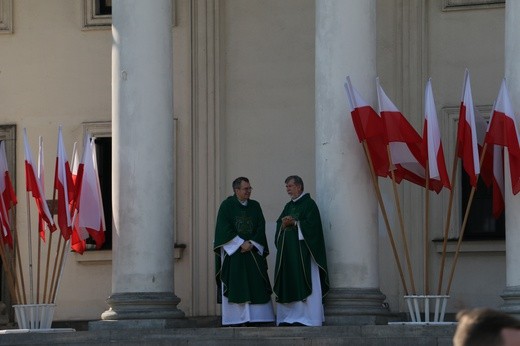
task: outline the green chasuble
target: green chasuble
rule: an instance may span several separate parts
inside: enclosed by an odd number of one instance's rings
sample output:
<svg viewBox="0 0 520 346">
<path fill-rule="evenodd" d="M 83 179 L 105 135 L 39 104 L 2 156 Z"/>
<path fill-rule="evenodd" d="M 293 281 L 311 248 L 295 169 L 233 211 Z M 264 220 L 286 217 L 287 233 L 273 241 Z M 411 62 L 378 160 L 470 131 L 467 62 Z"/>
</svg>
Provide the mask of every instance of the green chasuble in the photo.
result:
<svg viewBox="0 0 520 346">
<path fill-rule="evenodd" d="M 312 293 L 311 270 L 311 259 L 313 257 L 319 268 L 322 296 L 327 295 L 329 288 L 329 284 L 324 240 L 320 214 L 316 204 L 309 194 L 305 194 L 296 201 L 291 201 L 286 204 L 277 222 L 277 230 L 275 236 L 275 243 L 277 250 L 274 284 L 273 288 L 276 296 L 276 301 L 280 303 L 287 303 L 304 300 Z M 289 215 L 298 221 L 304 240 L 298 240 L 298 227 L 292 226 L 281 230 L 282 218 Z"/>
<path fill-rule="evenodd" d="M 217 285 L 222 285 L 223 293 L 230 303 L 242 303 L 263 304 L 269 302 L 271 298 L 272 290 L 267 271 L 267 264 L 266 257 L 269 252 L 265 232 L 265 221 L 259 202 L 249 199 L 246 206 L 242 205 L 234 194 L 224 200 L 220 207 L 217 218 L 214 244 L 216 276 Z M 261 256 L 255 247 L 250 251 L 242 253 L 240 248 L 231 255 L 225 254 L 221 259 L 221 247 L 237 236 L 245 240 L 251 240 L 263 246 L 264 250 Z"/>
</svg>

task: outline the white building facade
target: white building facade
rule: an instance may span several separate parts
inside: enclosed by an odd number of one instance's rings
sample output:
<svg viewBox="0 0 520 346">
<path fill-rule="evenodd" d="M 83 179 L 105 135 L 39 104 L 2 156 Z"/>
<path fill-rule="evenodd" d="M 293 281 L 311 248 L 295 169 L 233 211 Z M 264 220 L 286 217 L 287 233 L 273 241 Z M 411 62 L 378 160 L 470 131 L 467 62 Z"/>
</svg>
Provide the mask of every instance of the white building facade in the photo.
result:
<svg viewBox="0 0 520 346">
<path fill-rule="evenodd" d="M 220 201 L 232 193 L 231 181 L 238 176 L 248 176 L 254 189 L 252 198 L 260 202 L 267 222 L 271 276 L 275 254 L 274 242 L 275 222 L 287 199 L 283 179 L 292 174 L 300 175 L 322 214 L 329 266 L 331 289 L 324 306 L 328 323 L 351 323 L 354 317 L 376 324 L 390 312 L 407 312 L 404 293 L 361 146 L 354 131 L 343 86 L 347 74 L 368 102 L 377 110 L 375 79 L 378 75 L 386 92 L 418 132 L 422 134 L 424 86 L 431 76 L 448 171 L 451 171 L 464 69 L 471 71 L 474 104 L 487 117 L 505 75 L 515 110 L 520 109 L 516 96 L 520 83 L 516 59 L 520 38 L 514 29 L 520 8 L 515 2 L 445 0 L 419 1 L 377 0 L 159 0 L 149 1 L 127 0 L 102 1 L 86 0 L 0 0 L 0 139 L 5 140 L 19 201 L 15 212 L 23 265 L 28 257 L 24 158 L 22 132 L 26 127 L 34 154 L 40 134 L 44 138 L 46 159 L 46 190 L 51 192 L 57 129 L 61 124 L 68 153 L 87 131 L 97 138 L 111 138 L 112 249 L 69 254 L 58 294 L 55 320 L 164 319 L 218 315 L 212 246 L 215 220 Z M 516 313 L 520 312 L 520 238 L 516 213 L 520 203 L 506 187 L 505 233 L 479 234 L 480 227 L 470 230 L 475 236 L 464 241 L 448 303 L 448 314 L 469 307 L 486 306 Z M 448 206 L 448 191 L 430 195 L 429 236 L 424 240 L 425 190 L 403 182 L 399 187 L 417 294 L 425 292 L 424 277 L 429 276 L 428 291 L 436 293 L 445 217 Z M 391 226 L 397 234 L 399 222 L 390 182 L 379 179 Z M 464 204 L 459 176 L 449 237 L 458 239 Z M 2 279 L 2 300 L 8 308 L 11 303 L 6 282 Z M 450 270 L 455 241 L 449 241 L 446 272 Z M 112 15 L 99 12 L 103 4 L 112 8 Z M 32 207 L 31 229 L 35 230 L 36 214 Z M 428 265 L 423 265 L 426 242 Z M 403 265 L 402 243 L 398 241 Z"/>
</svg>

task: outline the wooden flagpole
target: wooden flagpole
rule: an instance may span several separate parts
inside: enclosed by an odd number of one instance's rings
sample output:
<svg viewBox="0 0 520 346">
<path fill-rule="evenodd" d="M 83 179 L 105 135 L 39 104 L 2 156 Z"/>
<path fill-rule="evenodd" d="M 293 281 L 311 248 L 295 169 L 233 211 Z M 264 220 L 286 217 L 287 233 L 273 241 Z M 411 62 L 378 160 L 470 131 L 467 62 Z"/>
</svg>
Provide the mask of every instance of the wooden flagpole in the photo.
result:
<svg viewBox="0 0 520 346">
<path fill-rule="evenodd" d="M 28 190 L 27 192 L 27 217 L 28 239 L 28 246 L 29 268 L 29 304 L 33 304 L 34 302 L 34 284 L 33 271 L 32 250 L 32 239 L 31 235 L 32 231 L 31 228 L 30 205 L 30 194 Z"/>
<path fill-rule="evenodd" d="M 471 190 L 463 221 L 460 232 L 454 257 L 451 268 L 451 271 L 446 291 L 446 295 L 449 295 L 453 278 L 454 276 L 455 269 L 458 259 L 465 229 L 469 215 L 469 212 L 474 198 L 474 194 L 476 190 L 476 186 L 473 186 Z M 485 143 L 483 147 L 482 153 L 479 164 L 481 168 L 486 152 L 487 148 L 487 143 Z"/>
<path fill-rule="evenodd" d="M 391 169 L 392 182 L 394 194 L 394 198 L 398 213 L 400 224 L 401 235 L 404 249 L 405 253 L 405 257 L 409 274 L 410 283 L 411 283 L 412 294 L 416 295 L 416 291 L 414 279 L 409 252 L 407 239 L 404 226 L 404 221 L 401 209 L 399 195 L 398 196 L 397 185 L 395 179 L 395 173 L 393 169 Z M 392 163 L 390 149 L 387 145 L 387 150 L 388 154 L 389 162 Z"/>
<path fill-rule="evenodd" d="M 458 158 L 457 154 L 458 150 L 458 141 L 455 148 L 455 150 L 453 162 L 451 179 L 452 187 L 450 191 L 448 207 L 445 226 L 443 236 L 443 246 L 440 265 L 439 273 L 439 277 L 437 290 L 437 294 L 440 295 L 442 287 L 444 270 L 446 256 L 447 244 L 448 237 L 451 220 L 451 216 L 453 201 L 454 194 L 456 183 L 456 177 L 458 165 Z"/>
<path fill-rule="evenodd" d="M 62 239 L 61 235 L 58 235 L 58 243 L 56 248 L 56 252 L 53 270 L 52 277 L 49 286 L 49 296 L 48 303 L 50 303 L 51 302 L 54 285 L 54 283 L 58 266 L 58 262 L 61 244 L 62 243 Z"/>
<path fill-rule="evenodd" d="M 49 232 L 48 244 L 47 257 L 46 261 L 45 278 L 44 283 L 43 302 L 47 302 L 47 289 L 48 285 L 49 269 L 51 253 L 51 247 L 53 236 L 53 232 Z"/>
<path fill-rule="evenodd" d="M 13 279 L 13 274 L 11 270 L 9 262 L 7 258 L 7 255 L 5 250 L 4 243 L 0 243 L 0 255 L 2 262 L 3 267 L 6 274 L 8 286 L 9 291 L 12 297 L 15 302 L 15 305 L 18 301 L 18 298 L 16 293 L 14 284 Z"/>
<path fill-rule="evenodd" d="M 425 213 L 424 236 L 424 269 L 423 267 L 424 273 L 424 294 L 429 296 L 429 271 L 428 273 L 429 265 L 429 179 L 430 181 L 429 172 L 429 161 L 427 158 L 426 163 L 426 176 L 425 189 L 426 187 L 425 196 Z"/>
<path fill-rule="evenodd" d="M 20 303 L 27 304 L 26 292 L 24 279 L 23 274 L 23 270 L 21 262 L 21 258 L 19 244 L 18 239 L 15 243 L 15 258 L 14 262 L 18 262 L 19 271 L 21 286 L 22 293 L 21 298 L 23 297 L 23 301 L 21 300 L 20 299 Z"/>
<path fill-rule="evenodd" d="M 40 291 L 41 257 L 41 250 L 42 246 L 41 237 L 39 232 L 40 221 L 38 217 L 38 241 L 37 264 L 37 281 L 36 300 L 36 304 L 39 304 L 40 296 Z M 38 174 L 37 178 L 41 181 L 41 174 L 43 162 L 42 149 L 43 151 L 43 137 L 39 135 L 39 142 L 38 165 Z M 43 190 L 43 185 L 42 188 Z"/>
<path fill-rule="evenodd" d="M 40 294 L 40 284 L 41 260 L 41 249 L 42 245 L 41 242 L 41 238 L 38 231 L 38 245 L 37 264 L 37 281 L 36 300 L 36 304 L 39 304 L 40 302 L 40 298 L 39 300 Z"/>
<path fill-rule="evenodd" d="M 44 292 L 43 297 L 44 295 L 43 301 L 46 302 L 48 282 L 50 257 L 51 255 L 52 242 L 53 236 L 52 238 L 53 232 L 51 231 L 49 232 L 48 247 L 46 265 L 45 281 L 44 286 Z M 53 194 L 51 208 L 51 216 L 53 216 L 53 218 L 55 214 L 56 198 L 56 191 L 53 187 Z M 49 288 L 49 295 L 51 291 Z"/>
<path fill-rule="evenodd" d="M 394 239 L 388 219 L 388 218 L 384 204 L 378 184 L 376 175 L 374 171 L 372 160 L 367 146 L 366 139 L 362 142 L 366 158 L 369 165 L 372 181 L 373 185 L 375 189 L 377 198 L 382 212 L 387 231 L 391 245 L 394 257 L 396 261 L 398 269 L 403 286 L 406 295 L 409 295 L 408 290 L 399 258 L 396 248 Z"/>
<path fill-rule="evenodd" d="M 14 227 L 12 227 L 11 232 L 13 240 L 13 248 L 7 252 L 8 256 L 7 255 L 8 260 L 9 268 L 12 274 L 14 287 L 17 299 L 16 300 L 16 304 L 21 304 L 22 302 L 21 294 L 20 290 L 20 286 L 18 283 L 16 268 L 16 253 L 17 241 L 18 241 L 17 237 L 17 233 Z M 13 225 L 12 210 L 8 210 L 9 225 Z"/>
<path fill-rule="evenodd" d="M 63 270 L 65 266 L 66 260 L 67 260 L 69 251 L 63 251 L 62 253 L 62 257 L 60 263 L 60 268 L 58 278 L 57 278 L 52 297 L 51 303 L 55 303 L 57 292 L 59 288 L 61 281 L 63 273 Z M 64 241 L 64 249 L 68 249 L 69 248 L 69 244 L 71 241 L 70 237 L 65 243 Z"/>
</svg>

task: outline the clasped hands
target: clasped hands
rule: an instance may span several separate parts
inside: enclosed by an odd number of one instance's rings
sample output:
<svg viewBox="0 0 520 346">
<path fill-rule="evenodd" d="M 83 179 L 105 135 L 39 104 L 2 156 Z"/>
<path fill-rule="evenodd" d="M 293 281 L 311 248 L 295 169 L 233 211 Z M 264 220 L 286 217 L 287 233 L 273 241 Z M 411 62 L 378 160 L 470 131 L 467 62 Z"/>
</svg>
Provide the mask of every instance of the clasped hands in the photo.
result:
<svg viewBox="0 0 520 346">
<path fill-rule="evenodd" d="M 284 229 L 288 227 L 295 226 L 296 226 L 296 219 L 289 215 L 282 217 L 282 227 L 280 228 Z"/>
<path fill-rule="evenodd" d="M 254 246 L 251 241 L 247 240 L 241 245 L 241 251 L 242 253 L 247 252 L 252 250 Z"/>
</svg>

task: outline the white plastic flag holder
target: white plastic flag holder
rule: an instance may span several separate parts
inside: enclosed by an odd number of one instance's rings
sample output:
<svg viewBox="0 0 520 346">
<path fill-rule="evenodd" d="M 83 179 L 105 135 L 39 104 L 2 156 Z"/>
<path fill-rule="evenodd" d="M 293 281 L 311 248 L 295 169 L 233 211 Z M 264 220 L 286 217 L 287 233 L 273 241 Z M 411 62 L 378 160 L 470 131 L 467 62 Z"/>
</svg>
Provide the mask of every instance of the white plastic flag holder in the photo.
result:
<svg viewBox="0 0 520 346">
<path fill-rule="evenodd" d="M 424 324 L 429 324 L 444 323 L 444 320 L 447 302 L 449 295 L 406 295 L 404 298 L 409 310 L 411 321 L 411 323 Z M 421 306 L 424 310 L 424 322 L 421 316 Z M 433 314 L 433 320 L 430 320 L 431 311 Z"/>
<path fill-rule="evenodd" d="M 52 324 L 55 307 L 55 304 L 25 304 L 23 305 L 14 305 L 15 315 L 18 325 L 19 329 L 50 329 Z"/>
</svg>

